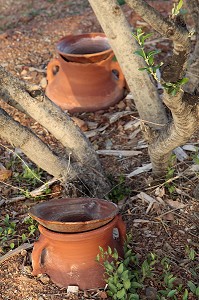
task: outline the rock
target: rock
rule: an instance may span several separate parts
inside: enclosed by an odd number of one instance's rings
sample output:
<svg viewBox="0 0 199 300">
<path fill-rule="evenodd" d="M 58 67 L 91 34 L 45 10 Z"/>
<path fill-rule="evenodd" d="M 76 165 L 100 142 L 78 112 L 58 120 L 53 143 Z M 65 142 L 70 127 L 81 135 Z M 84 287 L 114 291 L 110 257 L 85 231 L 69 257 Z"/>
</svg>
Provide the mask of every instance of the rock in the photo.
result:
<svg viewBox="0 0 199 300">
<path fill-rule="evenodd" d="M 125 109 L 126 105 L 125 105 L 124 101 L 120 101 L 117 105 L 118 108 L 121 109 Z"/>
<path fill-rule="evenodd" d="M 23 69 L 21 73 L 22 76 L 26 76 L 27 74 L 27 70 Z"/>
<path fill-rule="evenodd" d="M 21 255 L 25 257 L 27 254 L 27 250 L 24 249 L 21 251 Z"/>
<path fill-rule="evenodd" d="M 44 90 L 47 86 L 47 81 L 46 77 L 43 77 L 40 82 L 40 85 Z"/>
<path fill-rule="evenodd" d="M 68 295 L 69 293 L 78 294 L 79 290 L 79 287 L 77 286 L 68 286 L 67 291 Z"/>
<path fill-rule="evenodd" d="M 153 300 L 157 299 L 157 289 L 153 287 L 147 287 L 145 291 L 145 292 L 147 299 L 148 300 Z"/>
</svg>

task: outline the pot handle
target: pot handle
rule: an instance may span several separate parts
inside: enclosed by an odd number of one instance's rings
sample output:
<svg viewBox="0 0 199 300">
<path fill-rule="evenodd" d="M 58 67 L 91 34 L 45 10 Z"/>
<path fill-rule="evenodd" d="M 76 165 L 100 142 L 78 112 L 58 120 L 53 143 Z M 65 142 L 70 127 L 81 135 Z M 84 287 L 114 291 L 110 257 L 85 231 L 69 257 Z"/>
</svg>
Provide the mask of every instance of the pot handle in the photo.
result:
<svg viewBox="0 0 199 300">
<path fill-rule="evenodd" d="M 40 236 L 39 240 L 34 243 L 34 245 L 32 253 L 32 264 L 33 268 L 32 275 L 37 275 L 43 273 L 44 273 L 43 268 L 41 264 L 41 256 L 42 252 L 46 247 L 48 244 L 46 240 L 43 236 Z"/>
<path fill-rule="evenodd" d="M 119 238 L 122 244 L 123 245 L 124 245 L 126 238 L 126 226 L 123 220 L 122 221 L 122 217 L 121 215 L 117 215 L 118 220 L 117 218 L 116 228 L 117 226 L 119 233 Z"/>
<path fill-rule="evenodd" d="M 55 66 L 56 67 L 60 67 L 60 63 L 58 59 L 56 58 L 53 59 L 48 63 L 47 68 L 47 77 L 48 85 L 51 81 L 52 83 L 52 81 L 56 75 L 54 71 Z"/>
<path fill-rule="evenodd" d="M 124 88 L 125 86 L 125 78 L 121 69 L 117 61 L 113 61 L 112 59 L 111 63 L 111 67 L 112 71 L 115 70 L 117 71 L 119 76 L 118 79 L 118 83 L 119 87 Z"/>
</svg>

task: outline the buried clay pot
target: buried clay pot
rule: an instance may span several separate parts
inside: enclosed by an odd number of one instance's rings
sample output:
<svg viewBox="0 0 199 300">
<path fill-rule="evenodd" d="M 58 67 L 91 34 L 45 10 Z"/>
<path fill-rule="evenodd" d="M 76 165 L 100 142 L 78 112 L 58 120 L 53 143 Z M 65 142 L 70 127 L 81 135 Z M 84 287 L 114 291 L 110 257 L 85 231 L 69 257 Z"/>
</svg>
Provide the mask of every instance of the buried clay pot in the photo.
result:
<svg viewBox="0 0 199 300">
<path fill-rule="evenodd" d="M 47 78 L 48 84 L 45 92 L 47 97 L 63 109 L 72 112 L 91 112 L 107 108 L 115 104 L 124 98 L 125 88 L 125 79 L 117 61 L 113 61 L 114 54 L 108 43 L 107 39 L 104 34 L 95 34 L 95 38 L 93 41 L 92 34 L 87 34 L 88 38 L 82 38 L 82 35 L 76 36 L 70 36 L 70 39 L 66 37 L 61 40 L 58 48 L 58 58 L 50 61 L 47 67 Z"/>
<path fill-rule="evenodd" d="M 123 244 L 126 233 L 126 228 L 121 216 L 117 215 L 111 222 L 99 228 L 87 232 L 71 234 L 54 232 L 47 229 L 40 225 L 39 226 L 39 230 L 41 234 L 38 241 L 34 245 L 32 255 L 33 275 L 43 274 L 45 273 L 50 276 L 51 280 L 60 287 L 66 287 L 70 285 L 78 285 L 81 290 L 88 289 L 102 288 L 105 286 L 104 273 L 104 267 L 96 261 L 96 257 L 99 252 L 99 246 L 106 250 L 109 245 L 112 249 L 116 248 L 121 257 L 123 253 Z"/>
</svg>

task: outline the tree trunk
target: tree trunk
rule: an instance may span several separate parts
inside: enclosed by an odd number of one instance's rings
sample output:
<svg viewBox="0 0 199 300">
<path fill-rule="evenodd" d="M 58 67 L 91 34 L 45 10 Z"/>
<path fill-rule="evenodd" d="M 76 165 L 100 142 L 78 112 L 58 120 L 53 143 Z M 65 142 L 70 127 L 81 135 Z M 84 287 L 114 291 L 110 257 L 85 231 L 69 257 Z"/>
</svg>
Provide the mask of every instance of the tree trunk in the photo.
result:
<svg viewBox="0 0 199 300">
<path fill-rule="evenodd" d="M 147 72 L 141 72 L 137 69 L 141 67 L 145 67 L 145 62 L 137 55 L 133 54 L 138 48 L 136 41 L 133 39 L 131 30 L 121 9 L 116 0 L 103 0 L 99 1 L 93 0 L 89 0 L 90 3 L 105 33 L 109 40 L 111 46 L 123 71 L 130 90 L 132 92 L 135 103 L 141 119 L 146 121 L 151 122 L 150 126 L 154 127 L 154 123 L 162 124 L 166 124 L 167 120 L 166 114 L 162 102 L 161 102 L 156 89 Z M 156 125 L 156 128 L 161 126 Z"/>
</svg>

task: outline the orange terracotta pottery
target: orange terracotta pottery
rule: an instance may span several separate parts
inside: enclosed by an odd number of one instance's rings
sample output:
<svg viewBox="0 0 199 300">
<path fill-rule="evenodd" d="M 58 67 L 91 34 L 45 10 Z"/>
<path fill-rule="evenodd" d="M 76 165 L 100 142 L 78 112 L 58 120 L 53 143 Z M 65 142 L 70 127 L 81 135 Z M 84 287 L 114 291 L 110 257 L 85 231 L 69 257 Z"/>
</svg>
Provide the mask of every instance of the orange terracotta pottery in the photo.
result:
<svg viewBox="0 0 199 300">
<path fill-rule="evenodd" d="M 123 242 L 125 238 L 126 230 L 125 225 L 120 216 L 116 215 L 111 222 L 99 228 L 81 233 L 60 233 L 54 232 L 39 225 L 39 230 L 41 234 L 39 240 L 35 242 L 32 254 L 33 274 L 34 275 L 45 273 L 49 275 L 52 281 L 60 287 L 66 287 L 70 285 L 78 285 L 81 290 L 97 288 L 105 286 L 104 275 L 104 268 L 96 261 L 96 257 L 99 252 L 99 246 L 101 246 L 105 251 L 109 245 L 113 249 L 115 247 L 122 256 Z"/>
<path fill-rule="evenodd" d="M 47 67 L 47 78 L 48 84 L 46 90 L 46 96 L 63 109 L 72 112 L 90 112 L 107 108 L 121 100 L 124 96 L 125 86 L 125 79 L 117 62 L 113 61 L 114 54 L 108 43 L 108 41 L 104 34 L 100 33 L 93 33 L 66 37 L 60 40 L 57 45 L 58 58 L 51 60 Z"/>
</svg>

